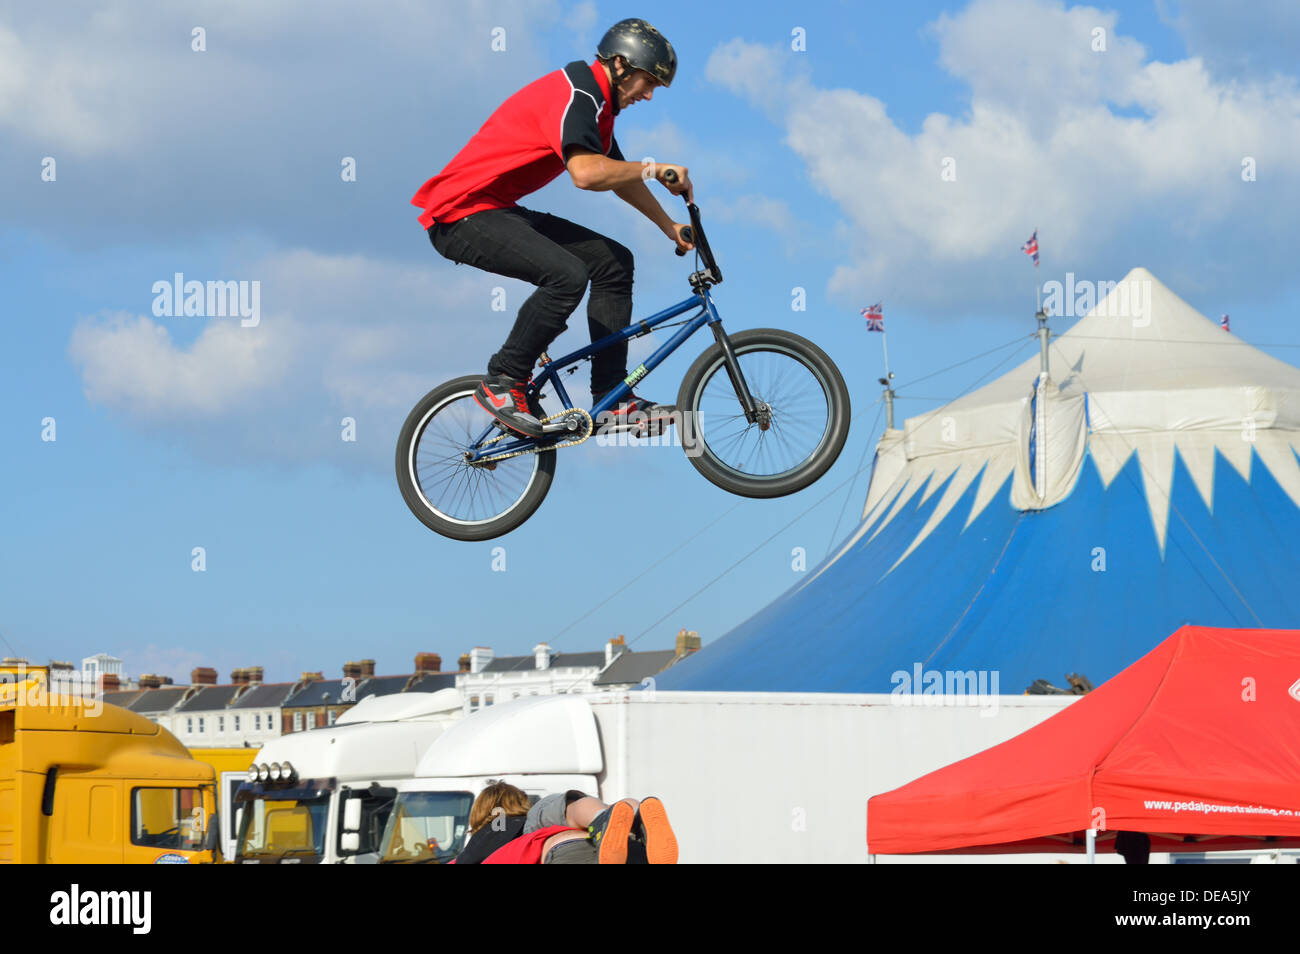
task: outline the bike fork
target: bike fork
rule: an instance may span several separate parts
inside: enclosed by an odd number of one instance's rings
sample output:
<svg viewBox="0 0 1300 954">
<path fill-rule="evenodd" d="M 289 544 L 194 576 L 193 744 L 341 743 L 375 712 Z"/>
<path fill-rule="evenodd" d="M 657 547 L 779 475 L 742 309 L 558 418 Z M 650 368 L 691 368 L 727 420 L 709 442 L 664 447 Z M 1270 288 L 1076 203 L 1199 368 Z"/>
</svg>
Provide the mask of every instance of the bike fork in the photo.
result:
<svg viewBox="0 0 1300 954">
<path fill-rule="evenodd" d="M 746 419 L 751 424 L 757 422 L 759 417 L 759 410 L 750 393 L 731 343 L 719 321 L 713 321 L 710 326 L 716 341 L 723 353 L 726 370 L 739 400 Z"/>
</svg>

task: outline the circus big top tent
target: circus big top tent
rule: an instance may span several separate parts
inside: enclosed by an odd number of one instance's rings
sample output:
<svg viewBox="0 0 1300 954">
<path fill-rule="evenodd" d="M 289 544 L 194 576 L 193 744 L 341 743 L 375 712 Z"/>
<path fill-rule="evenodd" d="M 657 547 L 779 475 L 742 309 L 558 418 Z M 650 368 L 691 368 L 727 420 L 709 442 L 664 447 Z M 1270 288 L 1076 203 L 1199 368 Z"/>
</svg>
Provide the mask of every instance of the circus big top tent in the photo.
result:
<svg viewBox="0 0 1300 954">
<path fill-rule="evenodd" d="M 755 616 L 656 679 L 660 689 L 889 692 L 915 673 L 992 673 L 987 691 L 1018 694 L 1039 677 L 1059 684 L 1075 672 L 1100 685 L 1183 625 L 1300 628 L 1300 371 L 1251 347 L 1204 317 L 1142 268 L 1136 268 L 1049 349 L 1049 373 L 1041 374 L 1039 355 L 959 400 L 886 431 L 878 445 L 861 525 L 814 572 Z"/>
</svg>

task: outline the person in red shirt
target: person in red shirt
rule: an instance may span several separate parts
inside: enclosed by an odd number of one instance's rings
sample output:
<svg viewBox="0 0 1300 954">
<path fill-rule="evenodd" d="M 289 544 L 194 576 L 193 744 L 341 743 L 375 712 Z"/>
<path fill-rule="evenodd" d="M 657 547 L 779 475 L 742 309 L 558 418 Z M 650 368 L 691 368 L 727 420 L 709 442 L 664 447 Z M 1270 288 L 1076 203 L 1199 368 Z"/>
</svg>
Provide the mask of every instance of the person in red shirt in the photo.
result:
<svg viewBox="0 0 1300 954">
<path fill-rule="evenodd" d="M 613 135 L 614 118 L 621 110 L 672 84 L 677 58 L 669 41 L 642 19 L 626 19 L 614 25 L 601 40 L 593 62 L 576 61 L 537 80 L 507 99 L 440 173 L 427 181 L 412 199 L 434 248 L 449 260 L 531 283 L 537 290 L 523 303 L 507 340 L 487 364 L 487 374 L 474 393 L 476 401 L 506 427 L 519 434 L 541 438 L 540 408 L 526 397 L 525 387 L 541 354 L 562 331 L 590 283 L 588 322 L 592 341 L 629 326 L 632 308 L 633 255 L 626 247 L 594 231 L 561 218 L 521 207 L 517 202 L 567 171 L 575 186 L 590 191 L 611 191 L 648 217 L 683 252 L 694 247 L 681 236 L 686 224 L 674 222 L 645 185 L 650 172 L 673 194 L 694 198 L 687 167 L 662 162 L 649 167 L 625 160 Z M 623 342 L 592 356 L 591 387 L 595 401 L 626 378 L 627 343 Z M 669 415 L 673 409 L 632 395 L 615 412 L 644 414 L 647 424 Z M 663 181 L 669 168 L 677 174 L 675 183 Z"/>
</svg>

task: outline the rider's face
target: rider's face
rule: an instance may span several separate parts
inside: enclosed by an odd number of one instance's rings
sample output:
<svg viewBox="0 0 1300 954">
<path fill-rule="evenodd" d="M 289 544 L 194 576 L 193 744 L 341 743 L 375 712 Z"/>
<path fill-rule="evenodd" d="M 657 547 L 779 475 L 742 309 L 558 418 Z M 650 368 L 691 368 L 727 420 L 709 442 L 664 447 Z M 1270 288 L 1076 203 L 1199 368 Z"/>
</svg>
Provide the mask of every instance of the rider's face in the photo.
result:
<svg viewBox="0 0 1300 954">
<path fill-rule="evenodd" d="M 653 75 L 645 71 L 637 69 L 631 71 L 630 75 L 626 77 L 620 85 L 618 94 L 620 110 L 640 100 L 650 100 L 655 89 L 662 85 Z"/>
</svg>

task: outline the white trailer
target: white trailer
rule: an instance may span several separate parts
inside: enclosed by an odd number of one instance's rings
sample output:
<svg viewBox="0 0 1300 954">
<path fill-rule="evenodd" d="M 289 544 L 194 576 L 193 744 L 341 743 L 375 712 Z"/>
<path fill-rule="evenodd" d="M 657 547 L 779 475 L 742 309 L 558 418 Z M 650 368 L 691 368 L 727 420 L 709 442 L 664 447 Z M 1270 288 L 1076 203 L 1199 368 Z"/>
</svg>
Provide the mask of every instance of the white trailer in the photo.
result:
<svg viewBox="0 0 1300 954">
<path fill-rule="evenodd" d="M 453 688 L 431 693 L 406 693 L 368 697 L 342 715 L 333 727 L 294 733 L 269 741 L 260 752 L 245 784 L 236 792 L 236 863 L 374 863 L 398 784 L 412 777 L 422 756 L 439 737 L 461 717 L 461 695 Z"/>
<path fill-rule="evenodd" d="M 429 748 L 412 779 L 402 783 L 384 840 L 385 860 L 444 860 L 464 845 L 471 800 L 489 783 L 501 778 L 535 795 L 575 788 L 609 801 L 655 795 L 663 800 L 678 838 L 682 863 L 861 863 L 867 861 L 866 808 L 868 798 L 1005 740 L 1037 724 L 1078 698 L 1073 696 L 985 696 L 974 705 L 923 704 L 931 697 L 881 694 L 646 692 L 530 697 L 490 707 L 463 720 Z M 425 838 L 440 846 L 435 855 L 418 848 Z"/>
</svg>

